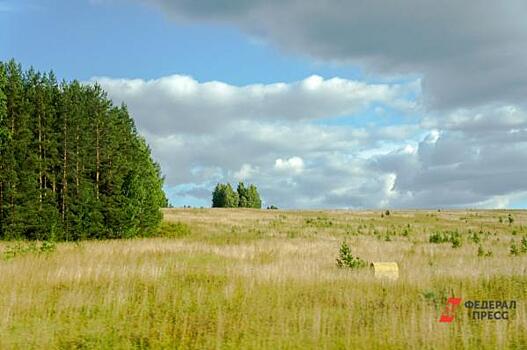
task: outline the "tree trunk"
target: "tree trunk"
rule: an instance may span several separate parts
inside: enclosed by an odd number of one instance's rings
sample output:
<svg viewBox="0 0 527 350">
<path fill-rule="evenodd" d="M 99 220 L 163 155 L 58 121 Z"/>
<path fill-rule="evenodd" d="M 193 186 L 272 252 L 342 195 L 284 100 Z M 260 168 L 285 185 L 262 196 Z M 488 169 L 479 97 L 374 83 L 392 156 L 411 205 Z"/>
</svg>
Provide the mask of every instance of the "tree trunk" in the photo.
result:
<svg viewBox="0 0 527 350">
<path fill-rule="evenodd" d="M 64 148 L 63 155 L 63 165 L 62 198 L 62 219 L 64 222 L 65 218 L 66 207 L 67 185 L 67 131 L 67 121 L 66 123 L 67 118 L 65 117 L 64 116 L 63 130 L 64 140 L 63 144 Z"/>
<path fill-rule="evenodd" d="M 39 112 L 38 119 L 38 134 L 39 156 L 39 208 L 42 209 L 42 200 L 43 186 L 42 163 L 43 159 L 42 154 L 42 120 L 41 115 Z"/>
<path fill-rule="evenodd" d="M 97 117 L 96 128 L 96 195 L 97 201 L 99 198 L 99 189 L 100 183 L 99 185 L 100 177 L 100 131 L 99 120 Z"/>
</svg>

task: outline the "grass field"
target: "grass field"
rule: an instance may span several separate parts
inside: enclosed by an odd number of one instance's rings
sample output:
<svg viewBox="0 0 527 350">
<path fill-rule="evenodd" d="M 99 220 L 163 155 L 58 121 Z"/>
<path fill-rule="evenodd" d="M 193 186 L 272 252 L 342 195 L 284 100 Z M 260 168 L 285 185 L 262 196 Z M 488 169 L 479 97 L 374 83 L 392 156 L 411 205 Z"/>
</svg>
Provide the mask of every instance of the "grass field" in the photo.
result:
<svg viewBox="0 0 527 350">
<path fill-rule="evenodd" d="M 166 209 L 161 238 L 60 243 L 55 247 L 41 247 L 41 243 L 0 242 L 0 349 L 145 349 L 149 348 L 238 349 L 508 349 L 527 349 L 527 253 L 522 251 L 521 238 L 527 235 L 527 211 L 395 211 L 381 217 L 381 211 L 303 211 L 214 209 Z M 509 320 L 472 320 L 466 308 L 460 306 L 452 323 L 438 323 L 448 297 L 459 297 L 464 300 L 516 300 L 517 308 L 511 311 Z M 346 239 L 354 254 L 368 261 L 394 261 L 399 264 L 400 278 L 396 281 L 374 279 L 369 269 L 354 270 L 337 268 L 335 262 L 341 243 Z M 517 255 L 511 255 L 511 240 L 517 248 Z M 431 235 L 437 242 L 446 237 L 446 243 L 430 243 Z"/>
</svg>

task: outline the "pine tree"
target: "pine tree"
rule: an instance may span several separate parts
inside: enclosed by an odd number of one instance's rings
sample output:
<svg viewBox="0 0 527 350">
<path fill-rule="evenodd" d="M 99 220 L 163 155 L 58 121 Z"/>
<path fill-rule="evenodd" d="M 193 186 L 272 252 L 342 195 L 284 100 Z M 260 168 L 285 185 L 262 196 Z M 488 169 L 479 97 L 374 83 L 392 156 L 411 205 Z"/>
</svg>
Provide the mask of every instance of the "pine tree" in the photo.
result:
<svg viewBox="0 0 527 350">
<path fill-rule="evenodd" d="M 261 201 L 260 196 L 257 190 L 256 186 L 251 184 L 248 189 L 248 207 L 250 208 L 254 208 L 261 209 L 262 202 Z"/>
<path fill-rule="evenodd" d="M 239 206 L 239 198 L 238 193 L 234 191 L 231 185 L 229 183 L 225 184 L 217 184 L 213 192 L 212 197 L 212 207 L 227 208 L 234 208 Z"/>
<path fill-rule="evenodd" d="M 0 61 L 0 152 L 1 152 L 6 142 L 9 135 L 8 133 L 8 129 L 5 123 L 7 117 L 6 100 L 5 90 L 6 84 L 6 72 L 4 64 Z"/>
<path fill-rule="evenodd" d="M 125 106 L 114 107 L 100 87 L 83 85 L 77 82 L 58 84 L 53 73 L 43 75 L 31 69 L 25 73 L 15 61 L 0 64 L 0 238 L 58 239 L 75 240 L 87 238 L 115 238 L 149 234 L 160 223 L 162 215 L 158 208 L 167 205 L 160 168 L 152 160 L 150 151 L 144 139 L 138 135 L 134 123 Z"/>
<path fill-rule="evenodd" d="M 25 136 L 26 132 L 23 123 L 24 115 L 24 88 L 21 67 L 13 60 L 6 64 L 6 83 L 5 87 L 6 101 L 6 125 L 10 137 L 5 145 L 2 159 L 0 161 L 2 163 L 3 183 L 3 231 L 5 236 L 10 237 L 18 237 L 23 235 L 22 229 L 23 221 L 19 214 L 19 202 L 20 190 L 19 185 L 21 165 L 18 161 L 22 155 L 27 142 L 27 138 L 23 137 L 19 139 L 20 136 Z"/>
<path fill-rule="evenodd" d="M 225 194 L 226 192 L 225 199 L 226 197 L 225 207 L 230 208 L 235 208 L 239 206 L 239 200 L 238 193 L 234 191 L 230 183 L 227 183 L 227 184 L 225 188 Z"/>
<path fill-rule="evenodd" d="M 243 182 L 239 182 L 237 189 L 237 191 L 239 199 L 239 207 L 241 207 L 245 208 L 250 207 L 249 191 L 248 190 L 245 186 Z"/>
<path fill-rule="evenodd" d="M 3 231 L 5 222 L 4 211 L 5 184 L 7 179 L 5 171 L 6 162 L 5 161 L 6 154 L 5 153 L 9 137 L 9 130 L 7 126 L 7 97 L 5 92 L 7 83 L 7 74 L 5 65 L 0 61 L 0 238 L 5 235 Z"/>
</svg>

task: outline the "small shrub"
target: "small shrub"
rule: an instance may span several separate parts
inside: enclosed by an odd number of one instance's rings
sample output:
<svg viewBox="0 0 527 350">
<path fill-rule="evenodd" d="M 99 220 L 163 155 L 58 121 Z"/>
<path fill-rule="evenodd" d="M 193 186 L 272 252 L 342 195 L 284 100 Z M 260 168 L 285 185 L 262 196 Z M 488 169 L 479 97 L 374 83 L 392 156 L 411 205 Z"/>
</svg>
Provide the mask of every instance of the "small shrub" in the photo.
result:
<svg viewBox="0 0 527 350">
<path fill-rule="evenodd" d="M 390 216 L 390 214 L 391 214 L 389 210 L 386 210 L 385 213 L 386 216 Z"/>
<path fill-rule="evenodd" d="M 461 237 L 458 233 L 457 235 L 451 235 L 450 240 L 450 241 L 452 244 L 452 248 L 457 248 L 461 247 L 462 244 Z"/>
<path fill-rule="evenodd" d="M 510 255 L 513 256 L 518 256 L 520 253 L 520 251 L 517 246 L 515 242 L 513 241 L 511 242 L 510 251 Z"/>
<path fill-rule="evenodd" d="M 461 236 L 458 231 L 453 231 L 451 232 L 437 232 L 432 234 L 429 238 L 429 242 L 432 243 L 448 243 L 448 242 L 452 243 L 452 248 L 457 248 L 461 246 L 462 244 Z"/>
<path fill-rule="evenodd" d="M 159 231 L 159 236 L 163 237 L 172 238 L 180 238 L 188 236 L 191 234 L 191 230 L 190 230 L 189 226 L 183 223 L 179 222 L 174 223 L 170 222 L 171 223 L 163 223 L 160 228 Z"/>
<path fill-rule="evenodd" d="M 444 234 L 440 232 L 437 232 L 430 235 L 429 240 L 430 243 L 443 243 L 447 241 Z"/>
<path fill-rule="evenodd" d="M 41 241 L 43 242 L 32 241 L 28 242 L 24 241 L 18 241 L 13 244 L 9 244 L 3 254 L 3 259 L 8 260 L 25 255 L 30 254 L 48 254 L 54 252 L 56 249 L 56 243 L 53 241 Z"/>
<path fill-rule="evenodd" d="M 351 250 L 349 246 L 346 242 L 342 242 L 339 251 L 339 255 L 336 260 L 336 265 L 340 268 L 347 267 L 353 269 L 363 268 L 363 267 L 367 266 L 367 262 L 358 257 L 354 257 L 351 252 Z"/>
<path fill-rule="evenodd" d="M 53 241 L 43 241 L 41 245 L 40 244 L 39 252 L 42 253 L 46 253 L 48 254 L 54 252 L 56 249 L 56 243 Z"/>
<path fill-rule="evenodd" d="M 522 241 L 521 239 L 520 249 L 521 253 L 527 253 L 527 236 L 523 236 Z"/>
<path fill-rule="evenodd" d="M 491 250 L 485 251 L 481 245 L 478 246 L 477 256 L 480 257 L 491 257 L 493 254 Z"/>
<path fill-rule="evenodd" d="M 510 213 L 508 215 L 508 219 L 509 225 L 512 225 L 514 223 L 514 219 Z"/>
<path fill-rule="evenodd" d="M 470 235 L 470 239 L 476 244 L 479 244 L 481 241 L 481 239 L 479 235 L 475 232 Z"/>
<path fill-rule="evenodd" d="M 315 218 L 309 218 L 305 219 L 306 226 L 307 225 L 308 225 L 320 228 L 329 227 L 333 226 L 333 222 L 329 219 L 325 217 L 317 217 Z"/>
<path fill-rule="evenodd" d="M 9 260 L 14 258 L 20 256 L 36 251 L 36 243 L 32 242 L 28 244 L 24 244 L 24 243 L 19 241 L 14 244 L 7 246 L 4 252 L 3 257 L 5 260 Z"/>
<path fill-rule="evenodd" d="M 484 256 L 484 251 L 481 245 L 478 246 L 477 256 L 482 257 L 480 256 Z"/>
</svg>

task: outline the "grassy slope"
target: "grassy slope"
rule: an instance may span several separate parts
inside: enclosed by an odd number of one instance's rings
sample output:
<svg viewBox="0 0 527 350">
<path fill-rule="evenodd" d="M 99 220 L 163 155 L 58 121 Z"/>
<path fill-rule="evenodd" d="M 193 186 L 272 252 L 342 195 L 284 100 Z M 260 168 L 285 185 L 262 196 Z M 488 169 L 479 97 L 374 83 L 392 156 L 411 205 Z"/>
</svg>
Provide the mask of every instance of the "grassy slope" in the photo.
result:
<svg viewBox="0 0 527 350">
<path fill-rule="evenodd" d="M 179 226 L 166 226 L 165 231 L 173 238 L 159 238 L 58 244 L 57 251 L 47 254 L 31 253 L 0 261 L 0 349 L 21 348 L 106 348 L 110 349 L 147 348 L 290 348 L 294 349 L 353 348 L 433 349 L 460 348 L 482 349 L 527 348 L 527 255 L 509 256 L 511 238 L 518 242 L 527 232 L 527 211 L 513 211 L 514 223 L 509 226 L 506 211 L 397 211 L 382 219 L 379 212 L 323 211 L 319 212 L 200 209 L 171 209 L 165 211 L 165 221 L 188 224 L 190 232 Z M 470 299 L 518 300 L 518 307 L 510 321 L 473 321 L 463 309 L 452 324 L 440 324 L 438 319 L 448 296 Z M 354 254 L 370 261 L 396 261 L 400 264 L 401 276 L 397 282 L 375 280 L 367 271 L 346 271 L 335 268 L 335 260 L 340 242 L 345 239 L 350 243 Z M 453 249 L 450 243 L 434 244 L 427 242 L 431 232 L 457 229 L 462 235 L 462 247 Z M 477 257 L 477 245 L 469 238 L 468 229 L 477 234 L 485 251 L 492 250 L 493 257 Z M 0 250 L 5 251 L 15 243 L 0 243 Z"/>
</svg>

